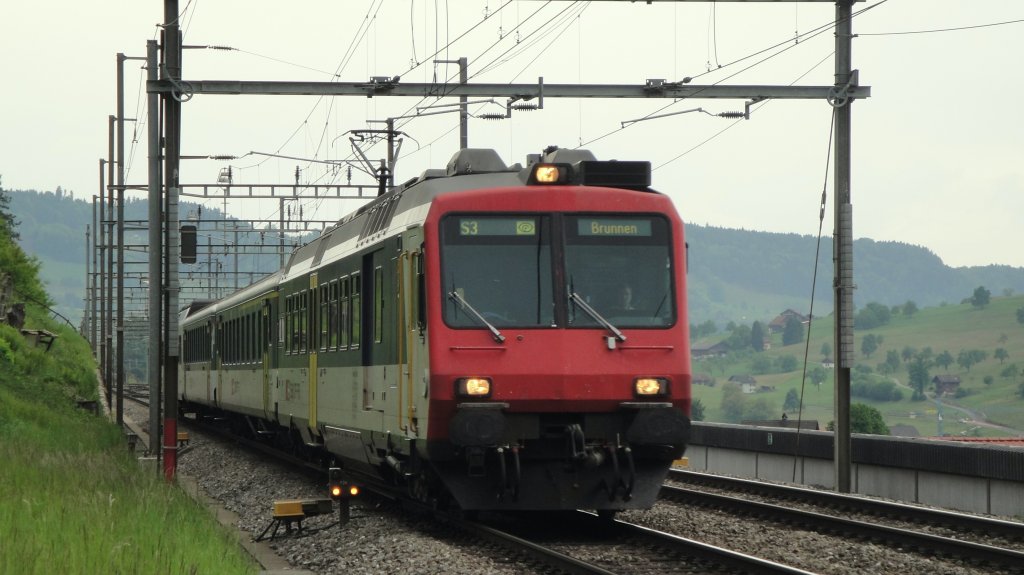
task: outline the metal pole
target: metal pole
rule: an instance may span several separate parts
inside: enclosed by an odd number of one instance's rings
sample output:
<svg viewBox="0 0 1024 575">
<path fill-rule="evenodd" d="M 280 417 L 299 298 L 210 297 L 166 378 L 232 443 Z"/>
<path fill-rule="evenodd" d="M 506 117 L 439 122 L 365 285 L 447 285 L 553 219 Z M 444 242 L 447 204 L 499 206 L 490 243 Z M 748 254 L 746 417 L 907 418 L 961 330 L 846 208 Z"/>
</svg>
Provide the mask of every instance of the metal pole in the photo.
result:
<svg viewBox="0 0 1024 575">
<path fill-rule="evenodd" d="M 468 96 L 462 95 L 460 98 L 460 149 L 468 149 Z M 460 84 L 464 85 L 468 83 L 468 60 L 465 56 L 458 59 L 458 64 L 460 68 Z"/>
<path fill-rule="evenodd" d="M 173 480 L 176 471 L 178 359 L 177 333 L 177 260 L 178 256 L 177 241 L 177 202 L 180 150 L 180 93 L 172 92 L 164 97 L 165 117 L 165 144 L 166 148 L 164 177 L 167 191 L 168 218 L 166 223 L 167 239 L 165 254 L 167 265 L 167 302 L 165 307 L 167 318 L 165 341 L 167 350 L 164 367 L 165 385 L 164 435 L 163 440 L 164 462 L 164 475 L 167 480 Z M 180 35 L 178 21 L 178 0 L 164 0 L 164 19 L 165 23 L 163 52 L 164 64 L 162 78 L 180 86 L 181 68 Z"/>
<path fill-rule="evenodd" d="M 835 272 L 835 347 L 837 354 L 835 381 L 835 426 L 834 445 L 835 489 L 841 493 L 851 492 L 851 456 L 850 401 L 851 368 L 854 358 L 853 315 L 853 272 L 851 180 L 851 106 L 853 99 L 845 97 L 846 89 L 853 79 L 852 66 L 852 0 L 838 0 L 836 6 L 835 101 L 835 129 L 836 135 L 834 192 L 835 214 L 834 268 Z"/>
<path fill-rule="evenodd" d="M 97 263 L 97 237 L 98 233 L 97 220 L 97 195 L 92 195 L 92 227 L 93 231 L 92 240 L 92 272 L 89 279 L 90 307 L 91 320 L 90 325 L 90 336 L 94 357 L 98 359 L 97 349 L 98 350 L 97 302 L 96 285 Z M 102 177 L 102 165 L 101 167 L 101 179 Z"/>
<path fill-rule="evenodd" d="M 114 347 L 113 343 L 114 317 L 114 231 L 113 227 L 114 211 L 114 196 L 111 188 L 114 182 L 115 142 L 115 117 L 111 114 L 108 118 L 108 126 L 107 199 L 108 215 L 104 229 L 106 238 L 105 243 L 108 255 L 106 263 L 106 293 L 108 318 L 107 322 L 105 376 L 108 387 L 108 406 L 112 406 L 111 397 L 114 385 Z"/>
<path fill-rule="evenodd" d="M 279 268 L 283 268 L 285 264 L 284 233 L 284 217 L 285 203 L 283 198 L 279 200 Z"/>
<path fill-rule="evenodd" d="M 149 327 L 148 372 L 150 395 L 149 417 L 150 455 L 158 454 L 160 437 L 160 405 L 162 345 L 161 319 L 162 315 L 162 289 L 161 178 L 160 122 L 159 95 L 150 91 L 147 96 L 148 118 L 148 256 L 149 293 L 148 298 Z M 147 79 L 151 82 L 157 81 L 157 42 L 150 39 L 147 43 Z"/>
<path fill-rule="evenodd" d="M 124 425 L 123 409 L 125 372 L 124 343 L 124 193 L 124 98 L 123 73 L 125 57 L 124 53 L 117 53 L 117 60 L 117 205 L 117 275 L 118 279 L 117 296 L 117 329 L 116 352 L 117 357 L 116 376 L 117 395 L 116 400 L 116 420 L 119 427 Z"/>
<path fill-rule="evenodd" d="M 99 254 L 99 265 L 97 269 L 99 288 L 98 298 L 100 307 L 99 312 L 99 346 L 97 359 L 104 388 L 107 405 L 110 406 L 111 396 L 109 382 L 106 369 L 107 355 L 106 351 L 107 325 L 107 301 L 105 287 L 106 254 L 104 236 L 103 232 L 105 219 L 105 197 L 106 192 L 105 183 L 105 171 L 106 159 L 99 159 L 99 169 L 100 185 L 99 194 L 99 225 L 96 229 L 97 243 Z"/>
<path fill-rule="evenodd" d="M 84 314 L 85 318 L 83 336 L 89 340 L 92 352 L 95 353 L 95 342 L 92 336 L 92 324 L 93 318 L 90 314 L 91 306 L 91 298 L 92 298 L 90 286 L 91 278 L 91 257 L 90 253 L 91 247 L 91 229 L 90 224 L 87 224 L 85 245 L 86 249 L 86 273 L 85 284 L 86 288 Z"/>
</svg>

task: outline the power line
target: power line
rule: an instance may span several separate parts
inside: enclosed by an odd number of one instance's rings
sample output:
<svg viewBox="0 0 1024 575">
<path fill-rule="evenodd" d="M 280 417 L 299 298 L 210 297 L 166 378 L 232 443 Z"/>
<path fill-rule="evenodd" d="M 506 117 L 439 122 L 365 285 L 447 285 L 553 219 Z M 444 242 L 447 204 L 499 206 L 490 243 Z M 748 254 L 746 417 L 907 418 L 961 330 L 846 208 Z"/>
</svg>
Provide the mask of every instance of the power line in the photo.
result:
<svg viewBox="0 0 1024 575">
<path fill-rule="evenodd" d="M 871 33 L 857 33 L 855 37 L 866 36 L 878 36 L 901 35 L 924 34 L 945 32 L 960 31 L 999 26 L 1024 22 L 1024 19 L 1012 20 L 992 23 L 968 26 L 934 29 L 910 31 Z"/>
</svg>

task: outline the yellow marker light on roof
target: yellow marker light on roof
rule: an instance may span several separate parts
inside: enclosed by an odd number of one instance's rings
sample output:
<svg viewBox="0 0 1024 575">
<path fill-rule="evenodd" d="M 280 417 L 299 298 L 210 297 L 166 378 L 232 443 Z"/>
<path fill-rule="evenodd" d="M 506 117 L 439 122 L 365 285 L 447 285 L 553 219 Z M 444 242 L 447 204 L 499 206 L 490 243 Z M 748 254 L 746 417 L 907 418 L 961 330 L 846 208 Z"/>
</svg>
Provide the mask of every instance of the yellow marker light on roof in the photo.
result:
<svg viewBox="0 0 1024 575">
<path fill-rule="evenodd" d="M 489 378 L 475 377 L 468 377 L 457 380 L 456 390 L 458 395 L 462 396 L 477 397 L 486 397 L 490 395 L 491 391 L 491 382 Z"/>
<path fill-rule="evenodd" d="M 657 396 L 666 395 L 668 391 L 668 381 L 663 378 L 637 378 L 634 382 L 634 387 L 636 395 L 641 396 Z"/>
<path fill-rule="evenodd" d="M 561 171 L 559 166 L 544 164 L 539 164 L 535 167 L 534 172 L 535 178 L 538 183 L 549 184 L 558 183 L 561 178 Z"/>
</svg>

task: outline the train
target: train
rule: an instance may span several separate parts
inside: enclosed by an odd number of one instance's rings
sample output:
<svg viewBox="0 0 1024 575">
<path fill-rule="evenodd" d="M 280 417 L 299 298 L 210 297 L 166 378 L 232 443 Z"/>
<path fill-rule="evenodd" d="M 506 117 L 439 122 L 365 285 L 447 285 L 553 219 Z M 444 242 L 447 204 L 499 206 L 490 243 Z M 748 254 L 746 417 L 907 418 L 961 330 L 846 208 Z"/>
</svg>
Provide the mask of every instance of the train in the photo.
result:
<svg viewBox="0 0 1024 575">
<path fill-rule="evenodd" d="M 598 161 L 589 150 L 550 147 L 510 167 L 491 149 L 461 149 L 446 164 L 391 188 L 293 252 L 283 268 L 221 300 L 193 302 L 180 312 L 179 415 L 227 422 L 238 431 L 342 470 L 348 480 L 434 506 L 469 511 L 593 510 L 602 515 L 652 506 L 671 465 L 684 453 L 690 434 L 691 370 L 686 298 L 686 247 L 683 224 L 669 197 L 652 189 L 650 161 Z"/>
</svg>

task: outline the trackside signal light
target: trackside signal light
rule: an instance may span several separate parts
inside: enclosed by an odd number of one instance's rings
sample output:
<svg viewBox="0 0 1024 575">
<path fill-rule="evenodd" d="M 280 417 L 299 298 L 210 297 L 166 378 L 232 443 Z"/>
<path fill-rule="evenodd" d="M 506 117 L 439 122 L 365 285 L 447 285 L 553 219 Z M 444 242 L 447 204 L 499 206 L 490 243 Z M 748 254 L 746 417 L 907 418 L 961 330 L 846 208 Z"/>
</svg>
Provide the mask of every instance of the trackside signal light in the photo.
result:
<svg viewBox="0 0 1024 575">
<path fill-rule="evenodd" d="M 328 489 L 332 499 L 340 499 L 344 494 L 342 473 L 340 468 L 333 467 L 328 470 Z"/>
<path fill-rule="evenodd" d="M 668 394 L 668 380 L 664 378 L 645 378 L 641 377 L 634 380 L 634 391 L 637 396 L 642 397 L 651 397 L 664 396 Z"/>
<path fill-rule="evenodd" d="M 469 377 L 456 380 L 456 395 L 463 397 L 489 397 L 491 394 L 491 382 L 490 378 L 482 377 Z"/>
</svg>

